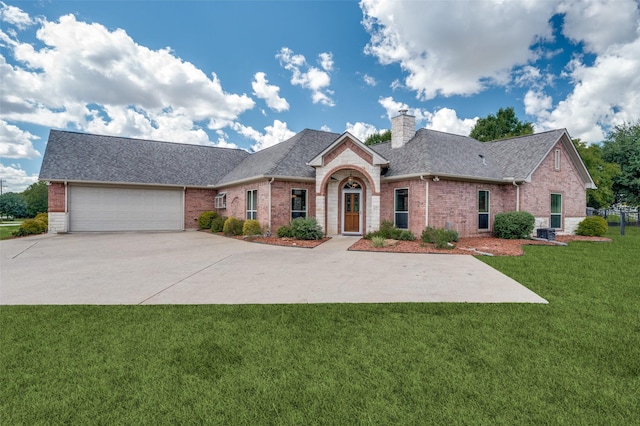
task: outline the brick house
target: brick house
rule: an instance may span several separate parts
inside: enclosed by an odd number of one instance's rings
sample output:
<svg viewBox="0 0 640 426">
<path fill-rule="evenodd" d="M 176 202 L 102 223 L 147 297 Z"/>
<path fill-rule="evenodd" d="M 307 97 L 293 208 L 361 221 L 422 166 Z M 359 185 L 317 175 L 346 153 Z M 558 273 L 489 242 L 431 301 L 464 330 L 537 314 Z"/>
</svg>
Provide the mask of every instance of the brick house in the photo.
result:
<svg viewBox="0 0 640 426">
<path fill-rule="evenodd" d="M 565 129 L 485 143 L 466 137 L 425 129 L 415 130 L 415 117 L 402 112 L 392 119 L 392 141 L 368 147 L 348 132 L 342 134 L 306 129 L 286 141 L 252 154 L 242 150 L 93 135 L 62 131 L 51 131 L 39 179 L 49 182 L 49 232 L 156 230 L 183 230 L 197 227 L 197 218 L 203 210 L 217 210 L 221 215 L 258 219 L 265 229 L 274 231 L 299 216 L 315 216 L 328 235 L 359 235 L 379 228 L 381 221 L 388 220 L 419 235 L 425 226 L 455 229 L 464 237 L 490 233 L 495 213 L 507 211 L 528 211 L 536 217 L 536 227 L 553 227 L 560 233 L 572 233 L 586 214 L 586 188 L 596 188 Z"/>
</svg>

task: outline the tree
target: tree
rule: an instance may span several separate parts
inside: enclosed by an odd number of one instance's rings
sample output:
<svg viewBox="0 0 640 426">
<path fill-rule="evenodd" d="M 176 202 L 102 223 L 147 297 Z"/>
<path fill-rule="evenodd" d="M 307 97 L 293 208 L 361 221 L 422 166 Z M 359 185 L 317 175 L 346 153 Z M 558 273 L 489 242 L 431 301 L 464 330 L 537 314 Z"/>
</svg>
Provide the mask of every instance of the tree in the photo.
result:
<svg viewBox="0 0 640 426">
<path fill-rule="evenodd" d="M 390 141 L 392 137 L 391 130 L 386 130 L 386 131 L 379 133 L 377 133 L 373 134 L 366 138 L 365 143 L 365 145 L 369 146 L 381 143 L 388 141 Z"/>
<path fill-rule="evenodd" d="M 529 122 L 522 122 L 517 118 L 513 107 L 509 107 L 505 109 L 501 108 L 495 116 L 491 114 L 484 118 L 480 118 L 476 123 L 469 136 L 479 141 L 485 142 L 500 139 L 530 134 L 533 134 L 533 125 Z"/>
<path fill-rule="evenodd" d="M 626 123 L 614 127 L 603 144 L 602 151 L 602 158 L 606 161 L 618 164 L 622 172 L 614 177 L 613 190 L 616 194 L 616 201 L 622 203 L 629 205 L 640 205 L 640 121 L 635 123 Z"/>
<path fill-rule="evenodd" d="M 594 144 L 588 145 L 579 139 L 573 139 L 573 143 L 582 159 L 598 189 L 587 189 L 587 206 L 598 209 L 608 207 L 615 202 L 616 197 L 612 187 L 614 182 L 614 178 L 620 173 L 620 168 L 618 164 L 606 162 L 602 157 L 602 149 L 600 145 Z"/>
<path fill-rule="evenodd" d="M 10 193 L 5 193 L 0 196 L 0 217 L 8 216 L 16 218 L 22 218 L 27 217 L 27 204 L 24 195 L 12 192 L 8 192 Z"/>
<path fill-rule="evenodd" d="M 48 188 L 45 181 L 39 181 L 29 186 L 23 193 L 24 196 L 27 203 L 27 212 L 29 217 L 35 217 L 39 213 L 44 213 L 48 211 Z"/>
</svg>

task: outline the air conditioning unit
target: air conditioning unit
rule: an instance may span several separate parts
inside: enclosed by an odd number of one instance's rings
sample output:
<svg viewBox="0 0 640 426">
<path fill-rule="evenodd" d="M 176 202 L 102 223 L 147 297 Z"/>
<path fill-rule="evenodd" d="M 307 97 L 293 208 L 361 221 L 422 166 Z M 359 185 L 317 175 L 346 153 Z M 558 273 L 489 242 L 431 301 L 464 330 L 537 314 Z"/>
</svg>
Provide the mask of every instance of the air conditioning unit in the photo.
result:
<svg viewBox="0 0 640 426">
<path fill-rule="evenodd" d="M 537 231 L 537 238 L 539 238 L 549 240 L 555 240 L 556 236 L 556 232 L 555 229 L 551 228 L 538 228 Z"/>
</svg>

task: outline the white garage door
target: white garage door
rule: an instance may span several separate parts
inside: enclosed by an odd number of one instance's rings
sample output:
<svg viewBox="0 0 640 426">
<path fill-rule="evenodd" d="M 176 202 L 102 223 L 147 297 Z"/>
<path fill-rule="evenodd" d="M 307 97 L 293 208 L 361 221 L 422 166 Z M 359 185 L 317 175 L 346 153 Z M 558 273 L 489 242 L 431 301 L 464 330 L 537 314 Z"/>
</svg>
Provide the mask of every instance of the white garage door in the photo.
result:
<svg viewBox="0 0 640 426">
<path fill-rule="evenodd" d="M 182 190 L 164 189 L 120 188 L 69 186 L 69 209 L 70 231 L 138 231 L 183 230 L 183 213 Z"/>
</svg>

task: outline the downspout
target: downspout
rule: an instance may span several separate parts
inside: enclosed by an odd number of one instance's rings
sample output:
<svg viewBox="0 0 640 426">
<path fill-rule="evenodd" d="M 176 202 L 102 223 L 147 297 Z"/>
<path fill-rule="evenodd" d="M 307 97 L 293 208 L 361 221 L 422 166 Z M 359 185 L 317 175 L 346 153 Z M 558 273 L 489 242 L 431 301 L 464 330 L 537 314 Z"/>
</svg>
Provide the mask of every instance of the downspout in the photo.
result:
<svg viewBox="0 0 640 426">
<path fill-rule="evenodd" d="M 425 179 L 423 175 L 420 175 L 420 180 L 425 182 L 425 227 L 429 227 L 429 183 L 428 179 Z"/>
<path fill-rule="evenodd" d="M 185 223 L 186 215 L 186 186 L 183 186 L 182 203 L 183 206 L 182 211 L 182 231 L 185 231 L 186 229 Z"/>
<path fill-rule="evenodd" d="M 68 203 L 68 182 L 64 180 L 65 196 L 65 200 L 64 213 L 65 213 L 64 217 L 65 223 L 64 232 L 69 232 L 69 224 Z"/>
<path fill-rule="evenodd" d="M 276 177 L 272 177 L 270 181 L 268 181 L 269 186 L 268 191 L 268 233 L 271 234 L 272 216 L 272 183 L 274 182 L 275 178 Z"/>
<path fill-rule="evenodd" d="M 516 181 L 515 180 L 512 182 L 515 187 L 516 187 L 516 211 L 520 211 L 520 187 Z"/>
</svg>

